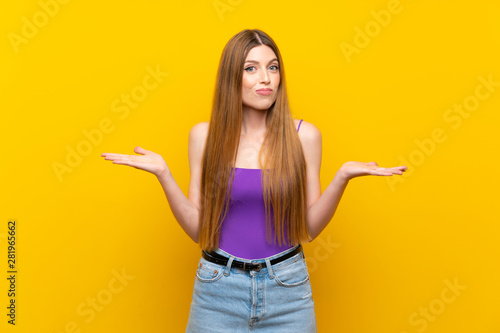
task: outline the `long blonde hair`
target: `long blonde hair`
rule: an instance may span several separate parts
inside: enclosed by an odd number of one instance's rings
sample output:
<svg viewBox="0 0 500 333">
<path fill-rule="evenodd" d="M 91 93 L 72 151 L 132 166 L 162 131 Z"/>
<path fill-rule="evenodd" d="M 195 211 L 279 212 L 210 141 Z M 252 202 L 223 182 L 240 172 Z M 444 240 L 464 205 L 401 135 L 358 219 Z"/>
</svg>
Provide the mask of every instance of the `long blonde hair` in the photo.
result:
<svg viewBox="0 0 500 333">
<path fill-rule="evenodd" d="M 226 216 L 234 174 L 231 170 L 236 161 L 242 125 L 242 83 L 244 62 L 249 51 L 255 46 L 268 45 L 277 55 L 280 79 L 276 100 L 267 112 L 266 121 L 267 130 L 259 155 L 259 164 L 263 170 L 261 179 L 266 215 L 266 240 L 271 243 L 271 233 L 275 234 L 274 241 L 282 246 L 282 240 L 291 246 L 311 240 L 306 223 L 307 204 L 306 195 L 306 165 L 302 148 L 289 107 L 286 86 L 283 60 L 277 46 L 270 36 L 258 29 L 245 29 L 232 37 L 226 45 L 222 53 L 218 69 L 211 116 L 206 143 L 203 154 L 202 165 L 199 243 L 202 250 L 210 251 L 218 247 L 222 222 Z M 274 225 L 271 225 L 271 210 L 274 211 Z M 261 165 L 261 154 L 265 156 L 264 165 Z M 285 241 L 285 227 L 287 236 Z"/>
</svg>

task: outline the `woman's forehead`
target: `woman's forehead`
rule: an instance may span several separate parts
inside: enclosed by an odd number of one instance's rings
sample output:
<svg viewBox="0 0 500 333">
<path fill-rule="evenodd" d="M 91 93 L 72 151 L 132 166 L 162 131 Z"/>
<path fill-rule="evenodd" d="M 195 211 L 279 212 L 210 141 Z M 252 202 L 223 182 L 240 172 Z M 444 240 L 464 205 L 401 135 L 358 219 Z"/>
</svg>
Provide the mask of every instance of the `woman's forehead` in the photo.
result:
<svg viewBox="0 0 500 333">
<path fill-rule="evenodd" d="M 265 45 L 260 45 L 253 48 L 249 51 L 245 60 L 245 61 L 250 62 L 267 62 L 277 58 L 276 54 L 274 52 L 269 46 Z"/>
</svg>

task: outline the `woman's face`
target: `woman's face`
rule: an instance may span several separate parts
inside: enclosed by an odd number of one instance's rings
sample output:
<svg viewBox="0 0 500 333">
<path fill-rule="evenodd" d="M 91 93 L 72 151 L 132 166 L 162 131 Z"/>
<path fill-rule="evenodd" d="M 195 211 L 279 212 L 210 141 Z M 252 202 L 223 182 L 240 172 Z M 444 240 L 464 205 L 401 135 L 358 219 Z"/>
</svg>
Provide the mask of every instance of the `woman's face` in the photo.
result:
<svg viewBox="0 0 500 333">
<path fill-rule="evenodd" d="M 265 110 L 269 109 L 276 99 L 278 87 L 280 82 L 279 64 L 276 55 L 270 47 L 266 45 L 259 45 L 250 50 L 245 60 L 242 84 L 242 94 L 243 110 L 247 109 Z"/>
</svg>

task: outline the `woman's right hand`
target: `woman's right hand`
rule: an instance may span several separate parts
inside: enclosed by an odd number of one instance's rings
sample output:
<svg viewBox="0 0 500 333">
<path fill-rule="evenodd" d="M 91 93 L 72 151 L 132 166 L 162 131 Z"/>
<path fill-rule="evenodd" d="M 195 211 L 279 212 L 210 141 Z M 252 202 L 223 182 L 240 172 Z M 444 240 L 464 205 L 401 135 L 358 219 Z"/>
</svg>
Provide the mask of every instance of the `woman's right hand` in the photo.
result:
<svg viewBox="0 0 500 333">
<path fill-rule="evenodd" d="M 132 166 L 132 167 L 150 172 L 159 177 L 167 173 L 169 169 L 167 165 L 162 156 L 156 153 L 149 151 L 138 146 L 134 148 L 134 152 L 135 152 L 141 155 L 131 155 L 108 153 L 102 153 L 101 156 L 106 158 L 104 160 L 112 160 L 114 164 L 120 164 Z"/>
</svg>

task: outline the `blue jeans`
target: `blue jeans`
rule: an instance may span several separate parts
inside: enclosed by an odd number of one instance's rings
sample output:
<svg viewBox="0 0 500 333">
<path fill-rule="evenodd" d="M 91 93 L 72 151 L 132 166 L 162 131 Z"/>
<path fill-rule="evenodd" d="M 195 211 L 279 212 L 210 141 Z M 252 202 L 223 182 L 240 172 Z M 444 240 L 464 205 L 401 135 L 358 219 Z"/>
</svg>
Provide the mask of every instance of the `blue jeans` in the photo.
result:
<svg viewBox="0 0 500 333">
<path fill-rule="evenodd" d="M 270 261 L 296 249 L 289 249 L 270 257 L 252 260 L 236 257 L 218 248 L 214 251 L 229 258 L 227 265 L 214 264 L 201 257 L 199 261 L 194 282 L 192 299 L 186 333 L 218 333 L 229 332 L 233 333 L 252 332 L 295 333 L 317 333 L 315 309 L 306 261 L 302 252 L 271 266 Z M 260 271 L 247 271 L 230 266 L 233 260 L 237 260 L 250 263 L 265 263 Z"/>
</svg>

